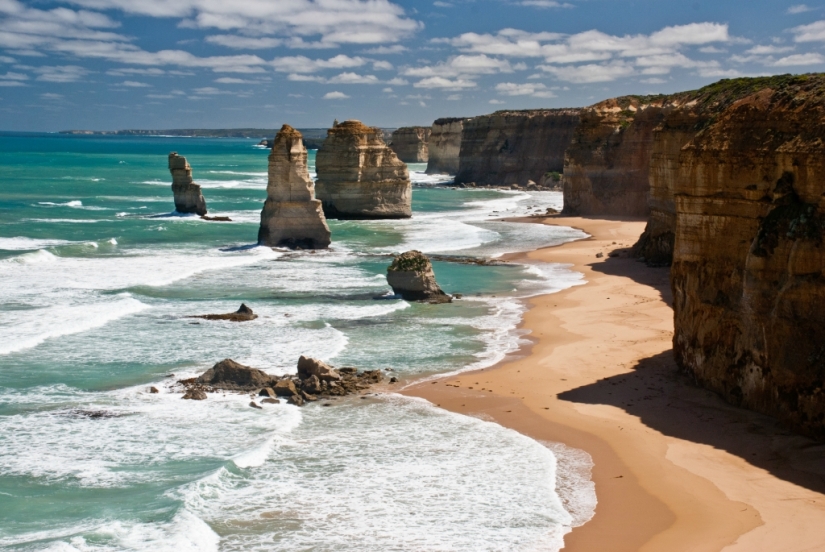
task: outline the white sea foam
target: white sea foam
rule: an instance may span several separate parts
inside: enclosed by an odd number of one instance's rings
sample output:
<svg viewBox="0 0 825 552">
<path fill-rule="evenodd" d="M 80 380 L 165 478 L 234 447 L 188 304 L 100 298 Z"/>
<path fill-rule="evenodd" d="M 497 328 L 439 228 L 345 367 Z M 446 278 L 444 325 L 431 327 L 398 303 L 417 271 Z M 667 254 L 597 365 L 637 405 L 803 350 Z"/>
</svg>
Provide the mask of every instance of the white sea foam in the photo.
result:
<svg viewBox="0 0 825 552">
<path fill-rule="evenodd" d="M 34 250 L 63 245 L 75 243 L 71 241 L 59 239 L 40 239 L 17 236 L 19 237 L 4 238 L 0 237 L 0 250 L 15 251 L 19 251 Z"/>
</svg>

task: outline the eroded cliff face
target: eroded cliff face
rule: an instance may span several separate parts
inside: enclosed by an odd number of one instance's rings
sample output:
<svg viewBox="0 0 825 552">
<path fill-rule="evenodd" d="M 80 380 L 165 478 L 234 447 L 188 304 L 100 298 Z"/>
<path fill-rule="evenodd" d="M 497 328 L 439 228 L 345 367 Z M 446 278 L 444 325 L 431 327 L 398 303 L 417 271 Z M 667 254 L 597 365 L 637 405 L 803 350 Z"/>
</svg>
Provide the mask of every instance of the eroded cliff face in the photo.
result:
<svg viewBox="0 0 825 552">
<path fill-rule="evenodd" d="M 427 127 L 403 127 L 393 131 L 390 146 L 400 160 L 406 163 L 424 163 L 428 162 L 428 145 L 431 129 Z"/>
<path fill-rule="evenodd" d="M 426 174 L 456 174 L 459 167 L 459 156 L 464 122 L 468 119 L 458 118 L 441 118 L 433 122 L 429 139 L 428 150 L 428 164 Z"/>
<path fill-rule="evenodd" d="M 353 219 L 407 218 L 411 217 L 411 184 L 407 167 L 384 142 L 381 129 L 367 126 L 359 121 L 351 120 L 336 125 L 328 131 L 327 137 L 316 158 L 316 196 L 322 202 L 326 218 Z"/>
<path fill-rule="evenodd" d="M 175 152 L 171 152 L 168 157 L 168 167 L 173 178 L 172 189 L 174 197 L 175 209 L 178 213 L 195 213 L 201 216 L 207 215 L 207 209 L 205 200 L 202 194 L 201 187 L 193 181 L 192 170 L 185 157 L 179 155 Z"/>
<path fill-rule="evenodd" d="M 776 416 L 802 432 L 821 439 L 825 438 L 825 235 L 825 76 L 769 77 L 740 91 L 741 98 L 725 105 L 689 143 L 681 147 L 677 163 L 664 164 L 661 172 L 671 171 L 675 212 L 675 241 L 672 273 L 675 319 L 674 351 L 680 367 L 694 376 L 699 383 L 721 394 L 731 403 Z"/>
<path fill-rule="evenodd" d="M 321 202 L 315 198 L 314 184 L 309 175 L 307 167 L 307 150 L 303 144 L 301 133 L 287 124 L 283 126 L 274 139 L 272 150 L 269 156 L 267 196 L 261 215 L 261 222 L 258 235 L 258 243 L 270 246 L 309 249 L 327 248 L 330 243 L 330 232 L 323 213 Z"/>
<path fill-rule="evenodd" d="M 574 215 L 599 215 L 646 216 L 649 212 L 648 200 L 650 196 L 649 169 L 653 143 L 654 131 L 660 124 L 669 105 L 667 96 L 627 96 L 606 100 L 582 111 L 580 124 L 567 151 L 564 166 L 564 213 Z"/>
<path fill-rule="evenodd" d="M 459 167 L 456 177 L 457 184 L 474 182 L 479 185 L 506 186 L 514 184 L 524 186 L 530 181 L 538 183 L 548 173 L 561 171 L 564 164 L 564 154 L 579 123 L 579 109 L 558 109 L 554 110 L 503 111 L 473 118 L 465 122 L 462 136 Z"/>
</svg>

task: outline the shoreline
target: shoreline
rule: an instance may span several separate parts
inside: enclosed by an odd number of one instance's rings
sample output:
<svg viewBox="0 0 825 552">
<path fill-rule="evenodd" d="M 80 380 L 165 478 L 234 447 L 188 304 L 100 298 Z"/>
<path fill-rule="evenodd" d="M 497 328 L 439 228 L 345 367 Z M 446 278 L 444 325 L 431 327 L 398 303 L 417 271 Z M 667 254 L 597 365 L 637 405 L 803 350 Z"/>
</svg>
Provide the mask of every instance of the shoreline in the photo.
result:
<svg viewBox="0 0 825 552">
<path fill-rule="evenodd" d="M 696 551 L 812 550 L 825 547 L 825 469 L 825 445 L 786 432 L 774 419 L 728 405 L 710 392 L 694 386 L 676 369 L 671 350 L 673 325 L 668 268 L 650 268 L 625 255 L 644 229 L 644 220 L 618 218 L 604 219 L 555 216 L 519 221 L 569 226 L 585 231 L 592 237 L 502 258 L 562 263 L 583 274 L 586 283 L 551 294 L 530 298 L 519 329 L 528 330 L 530 343 L 490 368 L 408 384 L 401 393 L 421 397 L 447 410 L 488 419 L 540 441 L 560 442 L 589 453 L 594 463 L 592 474 L 598 502 L 594 518 L 565 535 L 565 551 L 691 550 Z"/>
</svg>

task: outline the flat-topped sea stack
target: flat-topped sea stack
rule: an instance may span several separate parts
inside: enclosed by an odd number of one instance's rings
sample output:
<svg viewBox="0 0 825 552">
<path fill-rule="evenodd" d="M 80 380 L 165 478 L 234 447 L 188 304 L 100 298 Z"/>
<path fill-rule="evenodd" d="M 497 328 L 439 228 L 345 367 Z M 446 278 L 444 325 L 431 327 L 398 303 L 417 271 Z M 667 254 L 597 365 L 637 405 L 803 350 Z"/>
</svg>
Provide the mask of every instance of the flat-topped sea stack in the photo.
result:
<svg viewBox="0 0 825 552">
<path fill-rule="evenodd" d="M 424 163 L 428 162 L 428 144 L 431 131 L 430 127 L 403 127 L 393 131 L 390 146 L 400 160 L 406 163 Z"/>
<path fill-rule="evenodd" d="M 579 124 L 579 109 L 548 109 L 546 110 L 500 111 L 492 114 L 472 118 L 464 122 L 456 184 L 473 183 L 484 186 L 526 186 L 529 182 L 540 183 L 550 173 L 559 173 L 563 170 L 565 152 Z"/>
<path fill-rule="evenodd" d="M 467 119 L 463 118 L 441 118 L 434 121 L 432 126 L 428 144 L 428 164 L 426 174 L 448 174 L 455 175 L 458 171 L 461 140 L 464 124 Z"/>
<path fill-rule="evenodd" d="M 301 133 L 288 125 L 284 125 L 273 140 L 272 150 L 269 156 L 267 196 L 261 215 L 261 222 L 258 235 L 258 243 L 266 246 L 308 249 L 320 249 L 329 247 L 331 234 L 324 215 L 321 202 L 315 198 L 314 184 L 308 173 L 307 162 L 307 150 L 303 144 Z"/>
<path fill-rule="evenodd" d="M 317 173 L 316 194 L 322 202 L 326 218 L 347 219 L 384 219 L 407 218 L 411 217 L 411 184 L 407 167 L 385 143 L 381 129 L 367 126 L 357 120 L 347 120 L 328 130 L 327 137 L 316 156 L 316 169 Z"/>
<path fill-rule="evenodd" d="M 387 270 L 387 279 L 395 294 L 400 295 L 403 299 L 411 301 L 424 301 L 434 303 L 447 303 L 452 301 L 451 297 L 441 290 L 436 281 L 430 260 L 421 252 L 414 250 L 397 255 Z"/>
<path fill-rule="evenodd" d="M 174 197 L 175 209 L 178 213 L 195 213 L 202 216 L 207 214 L 207 210 L 206 203 L 201 191 L 201 187 L 193 181 L 191 168 L 185 157 L 178 155 L 177 152 L 171 152 L 168 157 L 168 167 L 173 178 L 172 189 Z"/>
</svg>

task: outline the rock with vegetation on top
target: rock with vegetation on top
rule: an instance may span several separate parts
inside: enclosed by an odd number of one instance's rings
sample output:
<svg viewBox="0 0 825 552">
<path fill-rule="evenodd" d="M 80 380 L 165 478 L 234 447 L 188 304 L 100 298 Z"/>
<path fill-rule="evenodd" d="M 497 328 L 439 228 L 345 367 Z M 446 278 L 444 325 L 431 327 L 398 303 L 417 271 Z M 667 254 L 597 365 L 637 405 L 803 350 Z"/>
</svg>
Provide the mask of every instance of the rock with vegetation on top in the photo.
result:
<svg viewBox="0 0 825 552">
<path fill-rule="evenodd" d="M 172 189 L 174 196 L 175 210 L 179 213 L 195 213 L 202 216 L 206 215 L 207 211 L 206 203 L 201 191 L 201 187 L 193 181 L 191 168 L 185 157 L 179 155 L 175 152 L 171 152 L 168 157 L 168 167 L 173 178 Z"/>
<path fill-rule="evenodd" d="M 387 280 L 395 294 L 400 295 L 406 300 L 440 303 L 451 302 L 452 298 L 441 290 L 436 281 L 430 260 L 421 252 L 413 250 L 397 255 L 387 270 Z"/>
<path fill-rule="evenodd" d="M 426 163 L 428 160 L 428 144 L 431 128 L 427 127 L 402 127 L 393 131 L 390 146 L 400 160 L 406 163 Z"/>
<path fill-rule="evenodd" d="M 317 181 L 316 194 L 323 204 L 323 209 L 327 218 L 346 219 L 382 219 L 409 218 L 411 214 L 411 184 L 407 167 L 385 143 L 381 129 L 367 126 L 359 121 L 350 120 L 336 125 L 327 131 L 327 137 L 316 158 Z"/>
<path fill-rule="evenodd" d="M 331 234 L 324 215 L 321 202 L 315 198 L 315 186 L 309 175 L 307 167 L 307 150 L 303 144 L 301 133 L 288 125 L 283 126 L 273 141 L 272 150 L 269 156 L 267 199 L 261 214 L 261 222 L 258 235 L 258 243 L 267 246 L 309 249 L 320 249 L 329 247 Z"/>
</svg>

